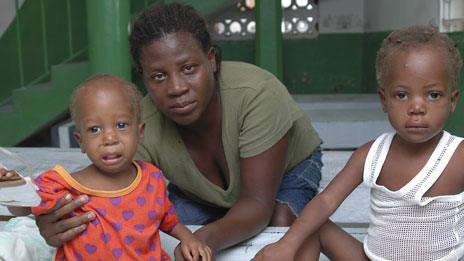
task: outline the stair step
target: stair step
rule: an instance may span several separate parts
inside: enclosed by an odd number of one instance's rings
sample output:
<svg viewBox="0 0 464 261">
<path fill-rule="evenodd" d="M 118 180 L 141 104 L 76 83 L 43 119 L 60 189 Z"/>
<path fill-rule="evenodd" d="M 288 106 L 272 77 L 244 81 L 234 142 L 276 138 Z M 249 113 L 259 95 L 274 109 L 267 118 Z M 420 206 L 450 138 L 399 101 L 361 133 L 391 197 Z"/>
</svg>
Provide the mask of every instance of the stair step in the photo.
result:
<svg viewBox="0 0 464 261">
<path fill-rule="evenodd" d="M 51 67 L 51 81 L 45 83 L 32 86 L 24 87 L 13 90 L 11 98 L 12 101 L 9 108 L 7 107 L 0 109 L 0 121 L 4 127 L 0 136 L 0 146 L 11 146 L 16 144 L 25 138 L 31 135 L 61 114 L 67 111 L 69 102 L 69 97 L 71 93 L 76 86 L 87 78 L 88 74 L 88 63 L 84 62 L 56 65 Z"/>
<path fill-rule="evenodd" d="M 31 114 L 37 118 L 42 118 L 42 114 L 48 115 L 50 112 L 49 106 L 53 104 L 54 90 L 51 82 L 47 82 L 47 83 L 24 87 L 13 90 L 12 95 L 12 99 L 15 109 L 24 114 L 23 116 L 29 118 L 29 114 Z"/>
<path fill-rule="evenodd" d="M 14 107 L 12 103 L 10 102 L 5 104 L 4 103 L 1 107 L 0 105 L 0 114 L 10 114 L 14 112 Z"/>
<path fill-rule="evenodd" d="M 383 112 L 377 94 L 340 95 L 298 95 L 294 97 L 298 104 L 307 114 L 310 118 L 312 124 L 319 134 L 323 142 L 322 147 L 326 149 L 351 149 L 356 148 L 369 141 L 374 139 L 382 133 L 392 131 L 386 114 Z"/>
</svg>

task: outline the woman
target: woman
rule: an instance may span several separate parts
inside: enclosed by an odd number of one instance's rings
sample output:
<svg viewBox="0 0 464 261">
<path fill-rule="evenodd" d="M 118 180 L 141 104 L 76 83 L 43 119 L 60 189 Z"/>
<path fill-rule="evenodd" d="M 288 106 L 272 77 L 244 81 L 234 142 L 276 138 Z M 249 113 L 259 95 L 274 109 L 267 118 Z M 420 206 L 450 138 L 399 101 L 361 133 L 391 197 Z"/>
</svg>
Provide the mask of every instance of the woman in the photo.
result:
<svg viewBox="0 0 464 261">
<path fill-rule="evenodd" d="M 195 234 L 216 251 L 231 246 L 256 234 L 266 226 L 289 226 L 311 198 L 317 193 L 320 177 L 321 161 L 320 140 L 305 114 L 292 99 L 287 90 L 273 75 L 253 65 L 237 62 L 222 62 L 217 48 L 212 45 L 205 21 L 192 7 L 178 4 L 152 6 L 139 16 L 135 22 L 130 37 L 131 52 L 136 68 L 141 75 L 149 93 L 142 102 L 143 121 L 146 125 L 144 142 L 139 147 L 137 157 L 160 166 L 169 182 L 169 196 L 183 224 L 204 224 Z M 92 212 L 84 216 L 60 219 L 78 205 L 85 203 L 84 199 L 63 199 L 52 213 L 39 217 L 37 222 L 42 234 L 50 245 L 57 246 L 79 234 L 93 217 Z"/>
</svg>

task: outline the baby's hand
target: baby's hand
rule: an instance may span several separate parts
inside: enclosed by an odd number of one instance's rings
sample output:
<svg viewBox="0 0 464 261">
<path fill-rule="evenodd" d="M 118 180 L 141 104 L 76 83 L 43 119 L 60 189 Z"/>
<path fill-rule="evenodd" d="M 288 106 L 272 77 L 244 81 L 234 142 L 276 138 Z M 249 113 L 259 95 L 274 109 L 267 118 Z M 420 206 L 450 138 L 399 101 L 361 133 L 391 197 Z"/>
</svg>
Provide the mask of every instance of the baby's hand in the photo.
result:
<svg viewBox="0 0 464 261">
<path fill-rule="evenodd" d="M 184 259 L 186 260 L 193 261 L 209 261 L 213 260 L 213 257 L 211 249 L 205 244 L 201 241 L 199 240 L 195 237 L 192 237 L 187 240 L 183 240 L 178 247 L 180 247 L 180 250 Z"/>
<path fill-rule="evenodd" d="M 17 172 L 13 170 L 8 170 L 4 168 L 0 168 L 0 182 L 2 181 L 6 181 L 17 180 L 21 179 L 21 178 Z"/>
<path fill-rule="evenodd" d="M 296 254 L 292 252 L 290 247 L 287 247 L 280 241 L 277 242 L 272 244 L 270 244 L 261 249 L 255 256 L 252 260 L 253 261 L 262 261 L 267 260 L 265 261 L 274 260 L 294 260 L 294 255 Z"/>
<path fill-rule="evenodd" d="M 0 187 L 13 186 L 21 185 L 26 183 L 16 171 L 12 170 L 8 170 L 4 168 L 0 168 Z"/>
</svg>

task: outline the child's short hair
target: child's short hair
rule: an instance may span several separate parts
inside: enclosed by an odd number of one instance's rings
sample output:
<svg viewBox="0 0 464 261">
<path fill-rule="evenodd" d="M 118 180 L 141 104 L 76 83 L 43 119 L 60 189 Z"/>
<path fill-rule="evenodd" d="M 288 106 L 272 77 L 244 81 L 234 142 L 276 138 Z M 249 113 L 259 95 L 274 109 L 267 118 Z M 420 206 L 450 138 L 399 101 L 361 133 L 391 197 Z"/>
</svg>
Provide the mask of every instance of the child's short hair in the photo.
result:
<svg viewBox="0 0 464 261">
<path fill-rule="evenodd" d="M 80 92 L 87 86 L 93 83 L 100 81 L 110 81 L 115 83 L 124 88 L 124 90 L 131 103 L 134 114 L 138 122 L 141 122 L 141 111 L 140 102 L 142 98 L 142 95 L 137 87 L 132 83 L 126 80 L 111 74 L 97 74 L 92 76 L 87 79 L 76 88 L 71 95 L 69 108 L 71 117 L 72 120 L 76 122 L 77 118 L 77 100 L 78 102 Z"/>
<path fill-rule="evenodd" d="M 431 26 L 411 26 L 390 33 L 387 38 L 384 39 L 378 52 L 377 51 L 376 64 L 376 75 L 377 81 L 380 87 L 383 87 L 385 83 L 385 78 L 388 74 L 392 55 L 398 51 L 404 51 L 410 48 L 414 48 L 426 45 L 433 45 L 443 49 L 448 58 L 448 68 L 452 86 L 451 89 L 457 89 L 462 65 L 462 60 L 459 51 L 456 47 L 456 43 L 445 34 L 440 33 L 437 29 Z"/>
</svg>

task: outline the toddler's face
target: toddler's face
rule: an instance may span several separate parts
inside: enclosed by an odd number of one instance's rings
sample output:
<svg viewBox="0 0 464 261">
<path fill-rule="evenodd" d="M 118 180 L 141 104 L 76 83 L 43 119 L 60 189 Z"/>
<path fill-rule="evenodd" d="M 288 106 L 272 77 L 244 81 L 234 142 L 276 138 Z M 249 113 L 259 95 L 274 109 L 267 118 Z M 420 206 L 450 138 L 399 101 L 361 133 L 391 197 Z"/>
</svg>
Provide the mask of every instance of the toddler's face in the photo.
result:
<svg viewBox="0 0 464 261">
<path fill-rule="evenodd" d="M 77 126 L 78 130 L 75 134 L 76 139 L 79 143 L 82 152 L 87 154 L 89 158 L 98 169 L 104 173 L 121 174 L 131 170 L 131 162 L 137 148 L 138 143 L 141 139 L 143 134 L 143 125 L 138 122 L 132 107 L 131 101 L 121 87 L 115 86 L 114 82 L 100 81 L 95 88 L 89 88 L 85 94 L 81 95 L 77 103 Z"/>
<path fill-rule="evenodd" d="M 426 45 L 419 48 L 413 48 L 403 51 L 399 51 L 393 54 L 390 61 L 390 67 L 386 78 L 385 85 L 379 89 L 379 93 L 382 103 L 384 111 L 388 114 L 389 121 L 401 138 L 409 142 L 416 143 L 420 143 L 425 142 L 431 139 L 441 132 L 449 115 L 454 109 L 457 101 L 458 91 L 451 89 L 451 81 L 448 62 L 446 54 L 439 48 L 430 45 Z"/>
</svg>

